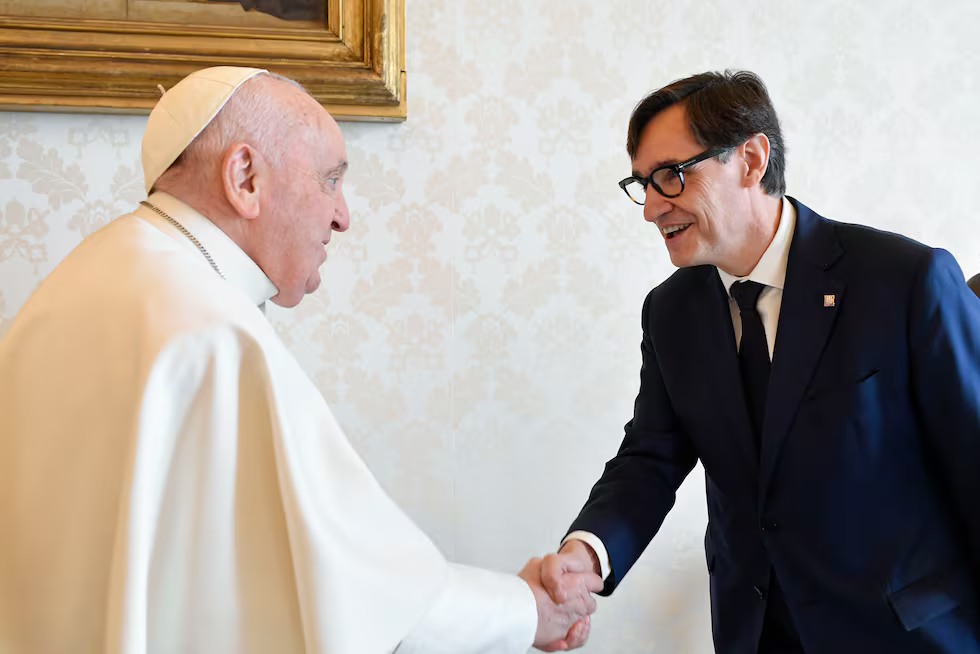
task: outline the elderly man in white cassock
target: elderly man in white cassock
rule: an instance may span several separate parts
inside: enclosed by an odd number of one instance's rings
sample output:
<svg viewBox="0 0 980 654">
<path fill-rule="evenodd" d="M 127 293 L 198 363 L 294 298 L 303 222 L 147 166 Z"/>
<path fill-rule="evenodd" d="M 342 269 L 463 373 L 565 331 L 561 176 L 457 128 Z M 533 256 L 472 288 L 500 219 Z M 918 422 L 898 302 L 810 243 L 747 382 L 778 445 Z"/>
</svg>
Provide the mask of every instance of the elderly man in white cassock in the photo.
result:
<svg viewBox="0 0 980 654">
<path fill-rule="evenodd" d="M 289 308 L 318 287 L 328 241 L 350 223 L 342 188 L 347 162 L 341 131 L 323 107 L 292 81 L 257 69 L 221 67 L 195 72 L 165 94 L 149 117 L 142 147 L 147 201 L 81 243 L 37 289 L 12 324 L 0 348 L 0 652 L 46 653 L 323 654 L 525 652 L 531 644 L 551 651 L 581 645 L 587 634 L 599 577 L 569 575 L 564 604 L 553 604 L 540 585 L 540 562 L 533 559 L 517 577 L 450 563 L 385 494 L 347 441 L 321 396 L 263 316 L 267 299 Z"/>
</svg>

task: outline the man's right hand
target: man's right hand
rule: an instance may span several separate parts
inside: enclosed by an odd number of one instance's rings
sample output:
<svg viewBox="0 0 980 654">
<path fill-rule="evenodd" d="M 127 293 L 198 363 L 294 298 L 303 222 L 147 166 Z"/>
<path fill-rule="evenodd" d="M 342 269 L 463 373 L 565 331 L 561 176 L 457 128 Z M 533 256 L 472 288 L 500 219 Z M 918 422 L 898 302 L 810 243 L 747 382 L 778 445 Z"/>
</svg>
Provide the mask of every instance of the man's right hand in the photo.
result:
<svg viewBox="0 0 980 654">
<path fill-rule="evenodd" d="M 574 538 L 567 541 L 561 548 L 558 553 L 549 554 L 545 556 L 542 562 L 542 572 L 541 581 L 552 599 L 559 604 L 565 602 L 570 593 L 575 592 L 575 575 L 586 573 L 592 573 L 597 579 L 600 574 L 600 565 L 598 557 L 593 549 L 583 541 Z M 601 591 L 603 585 L 600 578 L 598 588 L 589 589 L 595 592 Z"/>
<path fill-rule="evenodd" d="M 590 571 L 570 573 L 560 584 L 563 598 L 562 602 L 557 602 L 542 583 L 543 577 L 542 560 L 536 558 L 530 560 L 519 575 L 528 585 L 532 591 L 537 605 L 538 615 L 538 626 L 534 642 L 536 648 L 546 651 L 561 651 L 581 646 L 588 638 L 590 627 L 590 615 L 596 610 L 596 603 L 591 593 L 600 590 L 603 584 L 598 575 Z"/>
</svg>

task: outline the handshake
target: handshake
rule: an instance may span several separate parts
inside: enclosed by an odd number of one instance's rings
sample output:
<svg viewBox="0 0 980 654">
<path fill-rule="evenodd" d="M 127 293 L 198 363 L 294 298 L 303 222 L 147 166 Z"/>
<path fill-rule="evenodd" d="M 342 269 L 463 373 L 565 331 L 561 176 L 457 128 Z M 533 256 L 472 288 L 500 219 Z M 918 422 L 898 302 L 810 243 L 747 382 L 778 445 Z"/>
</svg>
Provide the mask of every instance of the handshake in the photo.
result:
<svg viewBox="0 0 980 654">
<path fill-rule="evenodd" d="M 574 649 L 583 646 L 588 638 L 591 624 L 590 616 L 596 609 L 596 602 L 592 594 L 601 590 L 603 586 L 598 558 L 590 546 L 581 541 L 572 539 L 566 542 L 558 553 L 531 559 L 519 574 L 534 594 L 538 615 L 538 626 L 533 645 L 538 649 L 550 652 Z"/>
</svg>

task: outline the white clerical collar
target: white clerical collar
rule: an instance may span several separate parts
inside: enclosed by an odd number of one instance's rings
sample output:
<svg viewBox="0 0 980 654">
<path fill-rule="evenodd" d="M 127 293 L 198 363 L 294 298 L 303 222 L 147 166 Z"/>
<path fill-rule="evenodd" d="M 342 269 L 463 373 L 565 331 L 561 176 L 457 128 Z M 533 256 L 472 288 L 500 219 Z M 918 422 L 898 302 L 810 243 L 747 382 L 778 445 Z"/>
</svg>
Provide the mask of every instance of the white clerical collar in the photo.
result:
<svg viewBox="0 0 980 654">
<path fill-rule="evenodd" d="M 226 234 L 206 217 L 176 198 L 164 192 L 156 191 L 148 198 L 148 202 L 168 215 L 197 239 L 212 258 L 226 280 L 241 290 L 258 306 L 262 307 L 266 301 L 278 293 L 277 288 L 254 261 Z M 160 219 L 157 214 L 143 207 L 141 215 L 149 214 Z M 196 246 L 182 235 L 183 239 L 196 250 Z"/>
<path fill-rule="evenodd" d="M 785 195 L 781 200 L 781 209 L 779 225 L 771 242 L 754 269 L 746 277 L 738 277 L 731 275 L 720 268 L 716 268 L 726 291 L 730 291 L 732 284 L 739 281 L 749 280 L 782 290 L 784 286 L 789 252 L 795 228 L 796 218 L 796 210 Z"/>
</svg>

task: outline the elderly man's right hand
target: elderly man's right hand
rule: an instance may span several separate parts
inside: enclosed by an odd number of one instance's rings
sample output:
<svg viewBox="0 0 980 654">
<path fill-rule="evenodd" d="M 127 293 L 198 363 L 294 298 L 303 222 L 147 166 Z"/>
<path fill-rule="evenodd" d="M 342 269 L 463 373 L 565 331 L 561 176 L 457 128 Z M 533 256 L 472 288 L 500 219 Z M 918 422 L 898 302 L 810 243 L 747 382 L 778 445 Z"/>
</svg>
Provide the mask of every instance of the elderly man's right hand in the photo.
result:
<svg viewBox="0 0 980 654">
<path fill-rule="evenodd" d="M 542 559 L 534 558 L 529 561 L 519 575 L 528 585 L 534 594 L 538 612 L 538 626 L 534 642 L 535 647 L 544 651 L 562 651 L 582 646 L 587 640 L 591 624 L 589 616 L 596 610 L 596 603 L 591 593 L 599 591 L 603 586 L 601 578 L 591 570 L 571 571 L 562 579 L 561 586 L 560 601 L 556 601 L 542 583 L 543 576 Z"/>
</svg>

